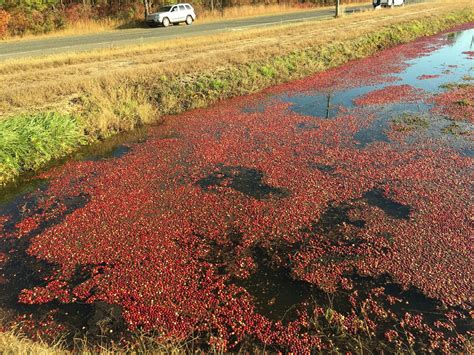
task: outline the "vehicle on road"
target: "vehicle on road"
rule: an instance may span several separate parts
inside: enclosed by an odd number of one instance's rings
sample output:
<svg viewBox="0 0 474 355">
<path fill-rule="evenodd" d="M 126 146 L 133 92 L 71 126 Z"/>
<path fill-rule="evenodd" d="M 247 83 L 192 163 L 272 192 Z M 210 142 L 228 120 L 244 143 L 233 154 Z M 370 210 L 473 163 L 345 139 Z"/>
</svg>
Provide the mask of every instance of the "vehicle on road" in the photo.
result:
<svg viewBox="0 0 474 355">
<path fill-rule="evenodd" d="M 386 7 L 391 6 L 389 7 L 396 6 L 401 6 L 405 5 L 405 0 L 373 0 L 373 4 L 374 8 L 381 7 Z"/>
<path fill-rule="evenodd" d="M 170 24 L 179 24 L 180 22 L 184 22 L 188 25 L 190 25 L 196 20 L 196 16 L 195 12 L 193 8 L 190 4 L 184 3 L 180 3 L 180 4 L 164 6 L 160 8 L 157 12 L 149 14 L 146 19 L 147 24 L 152 27 L 156 27 L 160 25 L 167 28 Z"/>
</svg>

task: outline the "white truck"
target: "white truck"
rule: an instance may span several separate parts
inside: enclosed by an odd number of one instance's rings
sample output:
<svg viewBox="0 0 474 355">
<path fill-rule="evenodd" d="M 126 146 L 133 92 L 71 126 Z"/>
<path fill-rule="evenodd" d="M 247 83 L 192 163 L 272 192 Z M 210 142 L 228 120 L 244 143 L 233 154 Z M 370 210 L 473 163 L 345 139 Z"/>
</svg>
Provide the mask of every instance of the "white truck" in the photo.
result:
<svg viewBox="0 0 474 355">
<path fill-rule="evenodd" d="M 401 6 L 405 5 L 405 0 L 373 0 L 373 4 L 374 8 L 382 7 L 386 7 Z"/>
</svg>

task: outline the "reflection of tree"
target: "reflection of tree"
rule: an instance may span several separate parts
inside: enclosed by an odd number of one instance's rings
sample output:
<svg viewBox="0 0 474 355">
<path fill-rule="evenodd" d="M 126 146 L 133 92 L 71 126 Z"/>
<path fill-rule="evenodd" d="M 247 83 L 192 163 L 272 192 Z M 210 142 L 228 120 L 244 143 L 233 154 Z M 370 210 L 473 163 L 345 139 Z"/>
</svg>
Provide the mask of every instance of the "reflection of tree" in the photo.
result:
<svg viewBox="0 0 474 355">
<path fill-rule="evenodd" d="M 332 93 L 330 91 L 327 95 L 327 101 L 326 114 L 326 118 L 329 118 L 330 117 L 331 103 L 331 97 Z"/>
<path fill-rule="evenodd" d="M 462 34 L 462 32 L 452 32 L 447 35 L 448 43 L 451 46 L 453 46 L 461 36 Z"/>
</svg>

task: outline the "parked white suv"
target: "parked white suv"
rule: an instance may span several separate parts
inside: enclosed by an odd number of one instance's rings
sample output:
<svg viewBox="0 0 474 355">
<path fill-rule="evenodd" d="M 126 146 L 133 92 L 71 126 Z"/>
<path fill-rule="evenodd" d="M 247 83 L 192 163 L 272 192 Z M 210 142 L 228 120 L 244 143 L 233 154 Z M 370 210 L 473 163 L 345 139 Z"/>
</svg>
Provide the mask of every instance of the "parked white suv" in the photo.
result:
<svg viewBox="0 0 474 355">
<path fill-rule="evenodd" d="M 167 27 L 171 24 L 177 24 L 184 21 L 187 25 L 191 25 L 196 18 L 196 15 L 193 8 L 190 4 L 184 3 L 179 4 L 166 6 L 161 7 L 157 12 L 148 15 L 146 19 L 147 24 L 153 27 L 160 25 Z"/>
<path fill-rule="evenodd" d="M 393 6 L 402 6 L 405 4 L 405 0 L 373 0 L 373 4 L 374 8 L 376 8 L 380 6 L 386 6 L 384 7 Z"/>
</svg>

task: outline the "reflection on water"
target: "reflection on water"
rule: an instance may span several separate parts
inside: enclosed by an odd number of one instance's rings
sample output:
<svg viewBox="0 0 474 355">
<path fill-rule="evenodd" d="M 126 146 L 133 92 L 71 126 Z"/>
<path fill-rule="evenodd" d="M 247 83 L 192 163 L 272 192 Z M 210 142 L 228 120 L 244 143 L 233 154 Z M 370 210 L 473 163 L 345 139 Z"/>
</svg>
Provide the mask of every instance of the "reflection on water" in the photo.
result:
<svg viewBox="0 0 474 355">
<path fill-rule="evenodd" d="M 440 92 L 440 88 L 443 84 L 460 82 L 466 76 L 472 73 L 473 69 L 473 65 L 472 60 L 462 55 L 462 52 L 472 50 L 473 46 L 473 37 L 474 30 L 469 30 L 465 31 L 449 34 L 447 44 L 425 56 L 418 57 L 407 61 L 408 67 L 402 72 L 394 76 L 401 78 L 403 84 L 407 84 L 431 93 Z M 434 75 L 438 75 L 438 77 L 434 77 L 428 80 L 423 80 L 418 77 L 423 74 Z"/>
<path fill-rule="evenodd" d="M 432 113 L 433 104 L 428 101 L 398 102 L 379 105 L 359 106 L 355 105 L 356 99 L 392 85 L 408 85 L 421 90 L 426 94 L 431 95 L 443 92 L 446 84 L 473 80 L 473 59 L 460 53 L 473 50 L 474 29 L 450 34 L 441 39 L 443 45 L 428 53 L 406 61 L 406 66 L 401 72 L 392 74 L 392 79 L 387 82 L 342 89 L 327 88 L 321 91 L 281 94 L 271 97 L 290 104 L 289 110 L 303 116 L 316 118 L 313 123 L 303 122 L 296 128 L 300 130 L 317 129 L 319 120 L 339 118 L 343 114 L 352 114 L 362 117 L 369 117 L 353 135 L 354 142 L 358 148 L 362 149 L 375 142 L 391 143 L 388 133 L 394 120 L 404 115 L 426 119 L 427 125 L 419 133 L 439 140 L 457 150 L 460 154 L 472 157 L 474 151 L 471 141 L 460 136 L 446 134 L 443 130 L 453 122 L 449 119 Z M 346 299 L 340 290 L 328 303 L 328 295 L 306 283 L 293 279 L 286 269 L 273 269 L 268 257 L 260 252 L 257 259 L 259 263 L 257 271 L 248 279 L 237 283 L 243 286 L 255 297 L 259 311 L 274 320 L 290 320 L 295 313 L 295 306 L 304 301 L 312 300 L 318 304 L 335 306 L 334 302 Z M 387 307 L 398 314 L 416 311 L 432 322 L 440 319 L 442 306 L 438 301 L 428 298 L 414 288 L 403 290 L 386 276 L 378 278 L 365 278 L 354 274 L 351 278 L 355 284 L 355 288 L 362 292 L 377 286 L 384 286 L 386 294 L 401 298 L 405 301 Z M 364 193 L 361 200 L 384 211 L 391 218 L 409 220 L 412 208 L 386 197 L 382 191 L 376 188 Z M 364 221 L 353 221 L 348 219 L 347 210 L 341 207 L 331 207 L 322 215 L 317 232 L 326 236 L 333 233 L 338 224 L 364 226 Z M 331 175 L 335 171 L 335 166 L 311 162 L 309 167 Z M 456 320 L 458 329 L 467 330 L 473 327 L 469 320 Z M 468 122 L 456 122 L 466 131 L 472 131 L 472 125 Z M 348 304 L 338 304 L 335 308 L 343 311 Z M 260 105 L 258 109 L 262 112 L 266 109 Z M 415 138 L 408 136 L 407 141 Z"/>
<path fill-rule="evenodd" d="M 473 30 L 449 34 L 447 44 L 429 53 L 407 61 L 407 67 L 399 73 L 393 73 L 392 77 L 397 85 L 409 85 L 430 94 L 440 92 L 445 84 L 459 82 L 471 77 L 473 71 L 472 60 L 466 56 L 462 56 L 461 53 L 472 49 Z M 360 112 L 361 108 L 355 107 L 354 103 L 356 99 L 392 85 L 391 81 L 378 84 L 332 91 L 281 95 L 277 97 L 281 100 L 290 103 L 292 111 L 305 116 L 309 116 L 321 119 L 336 118 L 343 108 L 350 113 L 356 111 Z M 433 106 L 424 102 L 412 103 L 402 102 L 391 104 L 377 105 L 375 112 L 370 112 L 376 116 L 372 123 L 367 128 L 363 128 L 356 133 L 354 137 L 361 149 L 370 143 L 379 141 L 390 142 L 386 133 L 392 119 L 404 113 L 424 114 L 429 112 Z M 424 79 L 423 74 L 429 75 Z"/>
<path fill-rule="evenodd" d="M 119 158 L 130 152 L 132 145 L 144 142 L 147 136 L 147 131 L 146 127 L 142 127 L 133 131 L 115 135 L 103 141 L 98 142 L 84 148 L 77 152 L 74 157 L 75 160 L 88 161 L 96 161 L 106 159 Z"/>
<path fill-rule="evenodd" d="M 366 127 L 361 128 L 354 134 L 354 138 L 358 147 L 363 148 L 367 145 L 374 142 L 390 142 L 387 132 L 389 129 L 393 119 L 402 114 L 411 114 L 418 115 L 422 113 L 428 113 L 432 106 L 432 105 L 421 102 L 417 103 L 397 103 L 378 107 L 375 112 L 371 112 L 376 118 Z"/>
<path fill-rule="evenodd" d="M 291 110 L 305 116 L 310 116 L 318 118 L 332 118 L 337 117 L 341 110 L 341 108 L 350 109 L 354 107 L 354 100 L 373 91 L 381 89 L 387 86 L 389 84 L 380 84 L 378 85 L 372 85 L 324 93 L 305 94 L 289 96 L 290 95 L 282 96 L 279 98 L 284 101 L 292 104 Z"/>
<path fill-rule="evenodd" d="M 3 189 L 0 198 L 0 215 L 9 215 L 17 213 L 22 209 L 22 204 L 31 203 L 33 202 L 27 198 L 35 191 L 45 190 L 47 186 L 47 181 L 42 179 L 30 179 L 22 181 L 7 186 L 7 188 Z"/>
<path fill-rule="evenodd" d="M 30 243 L 30 239 L 44 230 L 62 222 L 66 217 L 77 209 L 85 206 L 89 200 L 88 196 L 81 194 L 56 201 L 50 206 L 51 210 L 63 205 L 62 212 L 46 222 L 42 222 L 22 238 L 7 238 L 8 234 L 16 230 L 16 223 L 28 217 L 45 212 L 41 202 L 44 197 L 42 193 L 48 189 L 48 180 L 34 177 L 30 175 L 0 190 L 0 216 L 8 216 L 8 220 L 3 225 L 3 230 L 0 229 L 0 252 L 8 251 L 8 258 L 6 262 L 0 264 L 0 306 L 4 309 L 14 310 L 20 314 L 31 314 L 33 318 L 39 321 L 44 319 L 50 314 L 54 314 L 54 319 L 64 325 L 69 332 L 64 340 L 71 343 L 76 335 L 98 339 L 104 336 L 105 331 L 108 340 L 119 340 L 126 329 L 119 307 L 101 302 L 96 302 L 92 304 L 76 303 L 66 304 L 56 302 L 34 305 L 30 305 L 18 303 L 18 296 L 23 289 L 31 288 L 44 285 L 46 277 L 54 270 L 54 266 L 30 256 L 26 251 Z M 145 141 L 147 129 L 143 128 L 134 131 L 117 135 L 103 141 L 98 142 L 79 150 L 70 159 L 81 161 L 94 161 L 119 158 L 130 152 L 133 145 Z M 49 164 L 45 169 L 64 163 L 68 159 L 60 159 Z"/>
</svg>

